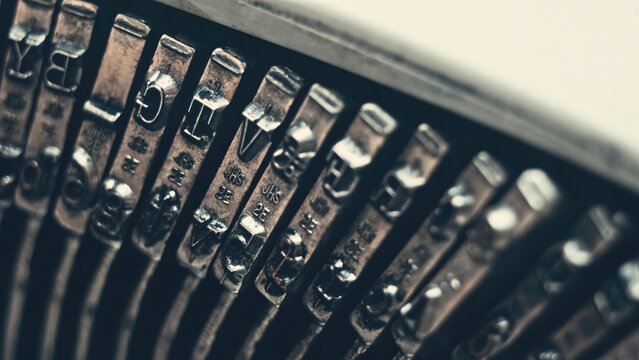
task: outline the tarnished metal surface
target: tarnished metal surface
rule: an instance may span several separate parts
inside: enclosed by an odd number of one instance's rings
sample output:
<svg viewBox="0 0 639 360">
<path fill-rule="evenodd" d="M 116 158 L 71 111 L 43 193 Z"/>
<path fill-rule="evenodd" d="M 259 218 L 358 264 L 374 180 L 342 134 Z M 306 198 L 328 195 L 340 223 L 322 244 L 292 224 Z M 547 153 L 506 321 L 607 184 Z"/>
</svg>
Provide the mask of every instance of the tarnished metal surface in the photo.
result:
<svg viewBox="0 0 639 360">
<path fill-rule="evenodd" d="M 572 289 L 589 281 L 586 272 L 597 265 L 626 239 L 630 225 L 628 217 L 620 212 L 612 212 L 601 206 L 594 206 L 587 211 L 569 235 L 546 250 L 538 262 L 518 284 L 490 313 L 483 321 L 483 325 L 470 337 L 464 340 L 455 350 L 455 359 L 491 359 L 506 355 L 518 343 L 525 339 L 525 332 L 532 326 L 543 320 L 543 316 L 559 300 L 565 300 L 572 296 Z"/>
<path fill-rule="evenodd" d="M 43 64 L 47 55 L 45 51 L 58 0 L 48 0 L 38 1 L 20 0 L 17 4 L 14 20 L 8 35 L 9 45 L 6 51 L 4 64 L 0 80 L 0 210 L 4 210 L 11 204 L 26 140 L 29 128 L 29 124 L 33 103 L 35 102 Z"/>
<path fill-rule="evenodd" d="M 375 341 L 398 310 L 412 295 L 418 287 L 460 240 L 460 231 L 478 215 L 505 183 L 507 174 L 500 164 L 488 153 L 482 152 L 475 157 L 440 201 L 436 209 L 431 213 L 418 230 L 385 270 L 375 285 L 362 300 L 351 316 L 350 321 L 364 343 L 370 345 Z"/>
<path fill-rule="evenodd" d="M 431 175 L 437 168 L 448 151 L 448 144 L 440 135 L 427 125 L 421 124 L 391 171 L 387 172 L 382 184 L 371 196 L 370 201 L 360 213 L 317 275 L 303 297 L 305 306 L 319 323 L 324 324 L 332 315 L 334 310 L 353 282 L 355 282 L 370 259 L 390 232 L 396 219 L 403 215 L 413 198 L 413 193 L 426 184 Z"/>
<path fill-rule="evenodd" d="M 166 241 L 170 236 L 185 201 L 190 192 L 213 141 L 224 111 L 232 100 L 246 68 L 246 63 L 240 55 L 229 49 L 218 48 L 214 50 L 198 85 L 188 110 L 179 129 L 146 202 L 143 206 L 140 220 L 135 224 L 132 236 L 132 241 L 136 248 L 147 256 L 144 275 L 140 278 L 126 306 L 126 313 L 120 325 L 116 349 L 116 358 L 121 359 L 126 358 L 130 340 L 140 309 L 142 299 L 148 284 L 163 253 Z"/>
<path fill-rule="evenodd" d="M 81 306 L 77 337 L 75 347 L 75 359 L 83 359 L 87 357 L 92 334 L 95 313 L 112 264 L 123 239 L 123 234 L 127 227 L 129 218 L 140 198 L 142 189 L 166 126 L 175 97 L 180 90 L 195 51 L 192 47 L 165 34 L 160 40 L 144 82 L 136 97 L 136 106 L 124 133 L 122 144 L 117 152 L 108 177 L 101 184 L 98 201 L 91 214 L 88 231 L 92 238 L 104 242 L 97 266 L 93 270 L 92 279 Z"/>
<path fill-rule="evenodd" d="M 521 4 L 505 0 L 441 2 L 432 0 L 411 1 L 398 4 L 383 0 L 215 0 L 157 0 L 163 3 L 310 56 L 465 116 L 471 120 L 566 159 L 637 192 L 639 187 L 639 149 L 633 135 L 637 132 L 635 117 L 639 111 L 632 84 L 639 82 L 639 73 L 635 65 L 639 60 L 639 54 L 633 34 L 639 32 L 635 16 L 639 6 L 634 0 L 624 0 L 613 6 L 599 2 L 554 4 L 550 6 L 539 6 L 535 3 Z M 593 32 L 592 15 L 597 13 L 598 31 Z M 565 27 L 565 18 L 571 18 L 571 26 Z"/>
<path fill-rule="evenodd" d="M 379 153 L 394 130 L 395 120 L 375 104 L 369 103 L 362 106 L 343 138 L 334 145 L 326 160 L 324 169 L 289 224 L 285 233 L 278 241 L 255 280 L 256 288 L 271 304 L 255 322 L 242 347 L 241 358 L 250 359 L 253 355 L 257 345 L 270 326 L 286 297 L 290 294 L 295 294 L 304 276 L 305 267 L 320 245 L 328 241 L 333 229 L 332 223 L 342 214 L 349 204 L 364 175 L 369 173 Z"/>
<path fill-rule="evenodd" d="M 170 235 L 185 202 L 200 171 L 205 157 L 213 141 L 224 111 L 233 98 L 244 72 L 246 65 L 242 57 L 230 50 L 218 48 L 213 53 L 192 100 L 190 107 L 172 144 L 165 161 L 153 186 L 147 202 L 143 205 L 141 217 L 133 230 L 132 241 L 138 249 L 157 261 L 161 257 L 166 241 Z"/>
<path fill-rule="evenodd" d="M 145 44 L 150 28 L 142 20 L 126 15 L 117 15 L 103 59 L 100 70 L 97 76 L 90 99 L 84 104 L 80 132 L 75 144 L 72 159 L 65 172 L 61 193 L 56 203 L 54 215 L 56 220 L 65 230 L 78 235 L 82 235 L 87 224 L 98 193 L 98 188 L 106 167 L 116 134 L 116 124 L 126 120 L 121 120 Z"/>
<path fill-rule="evenodd" d="M 589 300 L 573 314 L 569 320 L 547 337 L 545 342 L 541 342 L 539 348 L 529 353 L 527 359 L 535 360 L 559 358 L 564 359 L 574 359 L 586 357 L 587 353 L 608 339 L 620 326 L 636 319 L 639 311 L 639 260 L 635 258 L 623 264 L 605 280 L 601 284 Z"/>
<path fill-rule="evenodd" d="M 279 128 L 284 127 L 283 123 L 289 112 L 294 100 L 302 85 L 302 80 L 296 73 L 283 67 L 275 66 L 267 72 L 253 100 L 243 111 L 244 118 L 231 143 L 215 177 L 194 216 L 193 221 L 181 243 L 177 254 L 179 262 L 199 276 L 203 276 L 218 250 L 234 218 L 261 175 L 260 169 L 274 141 L 273 137 Z"/>
<path fill-rule="evenodd" d="M 52 51 L 44 71 L 45 81 L 41 84 L 25 151 L 15 198 L 15 202 L 18 207 L 33 214 L 44 216 L 47 212 L 67 135 L 68 128 L 72 118 L 72 111 L 77 98 L 76 92 L 83 75 L 83 58 L 89 47 L 96 15 L 98 10 L 97 6 L 83 1 L 65 0 L 62 4 L 52 41 Z"/>
<path fill-rule="evenodd" d="M 396 220 L 404 214 L 413 200 L 414 193 L 426 184 L 434 171 L 438 168 L 448 152 L 448 143 L 435 130 L 423 123 L 417 129 L 390 171 L 386 173 L 381 185 L 372 194 L 369 201 L 345 234 L 315 277 L 303 296 L 304 307 L 309 311 L 313 318 L 313 322 L 310 326 L 324 325 L 333 315 L 354 282 L 358 280 L 364 269 L 383 241 L 387 240 Z M 300 345 L 296 345 L 295 351 L 307 351 L 313 340 L 308 339 L 304 350 L 300 350 Z M 322 331 L 318 330 L 315 337 Z"/>
<path fill-rule="evenodd" d="M 268 167 L 262 175 L 229 235 L 213 265 L 213 272 L 216 277 L 229 291 L 237 293 L 244 284 L 244 280 L 250 273 L 255 272 L 254 266 L 275 227 L 296 191 L 299 178 L 304 176 L 308 163 L 313 159 L 343 108 L 343 103 L 334 93 L 320 85 L 313 85 L 300 109 L 293 120 L 282 142 L 275 151 Z"/>
<path fill-rule="evenodd" d="M 392 333 L 397 344 L 406 355 L 415 357 L 423 347 L 431 351 L 437 351 L 436 346 L 427 346 L 439 342 L 444 342 L 448 335 L 446 332 L 461 330 L 450 324 L 461 311 L 469 311 L 481 307 L 482 303 L 470 303 L 479 292 L 489 297 L 491 287 L 497 286 L 508 274 L 500 273 L 500 266 L 505 266 L 504 261 L 515 268 L 508 270 L 514 272 L 518 263 L 505 261 L 514 254 L 514 249 L 534 248 L 540 246 L 541 242 L 536 239 L 529 239 L 528 244 L 524 241 L 531 231 L 548 219 L 558 208 L 560 197 L 559 190 L 550 178 L 541 170 L 533 169 L 522 172 L 515 184 L 497 204 L 486 210 L 474 225 L 467 230 L 463 245 L 444 266 L 416 298 L 401 308 L 399 317 L 392 326 Z"/>
</svg>

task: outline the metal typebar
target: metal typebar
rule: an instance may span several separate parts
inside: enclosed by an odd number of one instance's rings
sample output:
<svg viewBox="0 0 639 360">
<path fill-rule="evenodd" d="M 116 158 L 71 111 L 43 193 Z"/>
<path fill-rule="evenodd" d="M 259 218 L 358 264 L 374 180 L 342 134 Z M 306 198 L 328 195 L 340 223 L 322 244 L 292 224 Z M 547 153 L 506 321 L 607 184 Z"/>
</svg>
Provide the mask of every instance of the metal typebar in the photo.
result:
<svg viewBox="0 0 639 360">
<path fill-rule="evenodd" d="M 24 159 L 19 170 L 15 195 L 15 206 L 26 214 L 25 230 L 17 240 L 18 248 L 9 291 L 10 297 L 7 304 L 7 314 L 5 319 L 3 344 L 5 358 L 12 358 L 15 354 L 15 347 L 20 328 L 20 321 L 23 313 L 30 274 L 31 259 L 36 245 L 36 239 L 44 217 L 47 213 L 72 112 L 77 96 L 76 91 L 82 77 L 82 59 L 89 45 L 98 8 L 92 4 L 75 0 L 65 0 L 62 4 L 60 13 L 53 33 L 52 50 L 44 69 L 45 81 L 40 83 L 37 100 L 34 93 L 28 96 L 35 102 L 33 120 L 24 151 Z"/>
<path fill-rule="evenodd" d="M 125 358 L 128 350 L 130 338 L 139 313 L 139 308 L 148 283 L 163 253 L 167 241 L 172 232 L 178 217 L 200 171 L 204 160 L 212 144 L 224 112 L 234 97 L 246 68 L 246 64 L 242 56 L 229 49 L 218 48 L 214 50 L 205 69 L 177 135 L 172 143 L 167 156 L 152 187 L 150 194 L 142 205 L 140 218 L 134 226 L 131 240 L 136 250 L 145 255 L 148 261 L 144 264 L 145 269 L 130 298 L 124 316 L 118 330 L 116 349 L 116 358 L 121 359 Z"/>
<path fill-rule="evenodd" d="M 341 238 L 339 243 L 322 267 L 303 296 L 304 307 L 309 311 L 315 323 L 323 326 L 329 321 L 355 281 L 359 278 L 368 263 L 383 242 L 387 241 L 395 223 L 407 210 L 414 197 L 414 193 L 425 186 L 432 175 L 440 165 L 448 152 L 449 145 L 436 131 L 426 124 L 421 124 L 416 131 L 391 170 L 387 172 L 381 185 L 372 195 L 369 201 L 345 234 Z M 315 340 L 309 339 L 306 346 L 297 348 L 289 354 L 289 359 L 301 359 Z M 320 329 L 312 338 L 316 338 L 321 333 Z"/>
<path fill-rule="evenodd" d="M 80 131 L 75 143 L 71 162 L 65 169 L 61 192 L 56 200 L 53 214 L 53 218 L 66 234 L 63 240 L 64 255 L 55 273 L 52 293 L 47 305 L 41 357 L 48 359 L 54 356 L 54 348 L 60 312 L 71 270 L 80 241 L 97 199 L 99 185 L 106 168 L 114 142 L 118 125 L 122 122 L 123 114 L 146 41 L 150 31 L 149 26 L 140 19 L 126 15 L 118 15 L 115 20 L 95 83 L 89 100 L 84 103 Z"/>
<path fill-rule="evenodd" d="M 75 359 L 87 359 L 95 314 L 112 263 L 122 243 L 124 232 L 131 214 L 139 201 L 143 187 L 171 113 L 173 102 L 181 88 L 195 52 L 194 48 L 172 37 L 164 35 L 160 40 L 146 75 L 146 79 L 136 98 L 136 106 L 124 133 L 122 144 L 117 153 L 108 177 L 101 184 L 98 203 L 92 211 L 87 228 L 90 237 L 98 241 L 100 250 L 89 286 L 80 309 L 80 317 L 75 345 Z"/>
<path fill-rule="evenodd" d="M 574 297 L 574 289 L 584 285 L 588 282 L 594 269 L 618 249 L 627 238 L 630 224 L 628 216 L 621 212 L 612 212 L 602 206 L 593 206 L 587 210 L 571 232 L 544 252 L 536 265 L 527 274 L 491 311 L 483 320 L 477 331 L 460 343 L 454 351 L 454 359 L 491 359 L 515 356 L 511 351 L 526 340 L 539 335 L 530 331 L 540 324 L 548 321 L 548 313 L 555 309 L 563 307 L 563 304 Z"/>
<path fill-rule="evenodd" d="M 513 185 L 497 204 L 487 209 L 466 232 L 466 237 L 461 247 L 415 298 L 401 308 L 399 317 L 392 325 L 392 335 L 403 353 L 409 357 L 418 356 L 423 349 L 431 355 L 435 354 L 463 328 L 464 315 L 477 311 L 483 311 L 496 289 L 515 274 L 525 264 L 524 259 L 533 255 L 535 250 L 543 246 L 543 242 L 536 238 L 529 239 L 533 230 L 537 230 L 557 211 L 560 200 L 560 192 L 552 180 L 540 169 L 525 170 Z M 506 274 L 501 269 L 509 269 Z"/>
<path fill-rule="evenodd" d="M 377 282 L 359 304 L 351 315 L 350 322 L 358 335 L 358 340 L 353 346 L 353 351 L 348 358 L 355 358 L 362 355 L 368 347 L 372 345 L 386 328 L 391 319 L 406 302 L 433 271 L 459 244 L 462 239 L 461 231 L 478 216 L 505 184 L 507 175 L 502 166 L 487 152 L 481 152 L 473 158 L 471 162 L 461 174 L 452 187 L 448 189 L 436 208 L 426 219 L 418 230 L 388 266 Z"/>
<path fill-rule="evenodd" d="M 324 169 L 299 209 L 289 223 L 285 232 L 278 241 L 255 280 L 256 289 L 264 296 L 268 303 L 266 308 L 255 322 L 242 347 L 240 357 L 246 359 L 252 358 L 258 344 L 275 319 L 286 299 L 297 293 L 301 284 L 309 274 L 308 263 L 331 245 L 331 237 L 335 232 L 334 223 L 340 216 L 344 215 L 363 179 L 367 179 L 389 138 L 396 126 L 396 121 L 378 106 L 372 103 L 367 103 L 362 106 L 343 138 L 333 146 L 327 158 Z"/>
</svg>

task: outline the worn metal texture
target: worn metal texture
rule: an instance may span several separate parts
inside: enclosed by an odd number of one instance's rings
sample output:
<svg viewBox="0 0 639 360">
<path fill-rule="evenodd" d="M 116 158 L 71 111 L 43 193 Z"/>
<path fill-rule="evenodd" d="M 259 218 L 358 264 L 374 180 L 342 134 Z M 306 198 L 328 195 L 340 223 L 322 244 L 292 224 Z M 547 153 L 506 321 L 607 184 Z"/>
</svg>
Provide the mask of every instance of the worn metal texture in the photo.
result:
<svg viewBox="0 0 639 360">
<path fill-rule="evenodd" d="M 120 245 L 127 221 L 138 202 L 146 179 L 171 113 L 173 102 L 181 87 L 195 52 L 194 48 L 165 34 L 160 40 L 144 82 L 136 98 L 136 105 L 125 130 L 121 145 L 116 154 L 108 177 L 103 181 L 99 190 L 99 197 L 97 205 L 92 211 L 88 229 L 93 236 L 116 246 Z"/>
<path fill-rule="evenodd" d="M 220 252 L 213 265 L 213 273 L 229 292 L 239 292 L 243 286 L 245 278 L 255 271 L 254 265 L 270 238 L 272 232 L 296 191 L 299 179 L 304 176 L 308 164 L 316 155 L 344 106 L 342 100 L 329 90 L 317 84 L 312 86 L 305 100 L 298 111 L 281 143 L 275 151 L 266 170 L 262 175 L 230 233 L 226 243 L 222 245 Z"/>
<path fill-rule="evenodd" d="M 304 304 L 318 323 L 325 324 L 331 316 L 352 283 L 356 281 L 371 258 L 390 232 L 396 220 L 404 214 L 412 200 L 414 192 L 426 185 L 434 171 L 439 167 L 448 151 L 448 143 L 439 134 L 426 124 L 422 124 L 418 128 L 391 170 L 387 172 L 381 186 L 372 195 L 370 200 L 344 235 L 307 290 L 304 295 Z"/>
<path fill-rule="evenodd" d="M 96 200 L 100 183 L 108 162 L 116 133 L 116 123 L 121 123 L 127 101 L 145 44 L 151 28 L 140 19 L 126 15 L 118 15 L 114 23 L 98 74 L 89 100 L 84 103 L 80 131 L 75 143 L 71 162 L 65 171 L 63 185 L 55 206 L 54 215 L 56 220 L 65 230 L 78 235 L 82 235 L 89 220 L 90 214 Z"/>
<path fill-rule="evenodd" d="M 633 101 L 631 84 L 639 82 L 639 72 L 636 68 L 639 52 L 632 35 L 638 32 L 636 20 L 637 2 L 625 0 L 613 6 L 602 3 L 563 3 L 559 5 L 519 4 L 504 0 L 492 0 L 479 3 L 471 0 L 446 4 L 436 1 L 407 1 L 401 5 L 383 0 L 218 0 L 214 2 L 203 0 L 157 0 L 163 3 L 310 56 L 447 109 L 581 166 L 636 192 L 639 188 L 639 148 L 632 134 L 636 133 L 637 101 Z M 593 14 L 597 14 L 600 31 L 591 36 Z M 565 18 L 571 18 L 571 27 L 565 27 Z"/>
<path fill-rule="evenodd" d="M 270 304 L 255 321 L 245 340 L 239 357 L 243 359 L 251 359 L 258 344 L 270 327 L 286 297 L 295 294 L 308 271 L 304 272 L 307 264 L 319 246 L 327 242 L 334 228 L 333 223 L 346 209 L 361 181 L 369 172 L 387 140 L 394 130 L 396 123 L 394 119 L 375 104 L 369 103 L 362 106 L 346 133 L 332 148 L 326 160 L 324 168 L 298 210 L 290 221 L 284 234 L 279 238 L 255 280 L 256 289 L 267 299 Z"/>
<path fill-rule="evenodd" d="M 370 103 L 362 106 L 343 138 L 333 146 L 327 158 L 325 167 L 300 208 L 292 218 L 284 235 L 279 240 L 256 279 L 255 284 L 258 290 L 275 306 L 280 306 L 289 292 L 296 290 L 288 288 L 295 282 L 299 283 L 298 278 L 320 243 L 326 242 L 331 233 L 331 225 L 349 204 L 352 199 L 352 195 L 362 180 L 362 175 L 368 174 L 368 170 L 372 167 L 377 156 L 396 126 L 396 121 L 377 105 Z M 304 251 L 296 253 L 291 246 L 303 247 Z"/>
<path fill-rule="evenodd" d="M 534 334 L 530 334 L 528 330 L 549 316 L 544 317 L 552 308 L 572 297 L 575 286 L 582 286 L 590 280 L 588 272 L 614 252 L 628 237 L 630 224 L 628 216 L 621 212 L 613 212 L 600 205 L 589 208 L 567 237 L 550 246 L 541 256 L 538 262 L 493 309 L 474 333 L 458 345 L 454 353 L 455 359 L 493 359 L 508 356 L 508 351 Z"/>
<path fill-rule="evenodd" d="M 639 260 L 635 258 L 622 264 L 605 280 L 601 283 L 593 295 L 566 322 L 553 332 L 532 352 L 528 355 L 528 359 L 540 359 L 555 358 L 574 359 L 587 357 L 589 351 L 594 350 L 603 343 L 611 338 L 615 331 L 625 324 L 636 321 L 639 311 Z"/>
<path fill-rule="evenodd" d="M 460 310 L 467 312 L 486 306 L 481 302 L 473 302 L 479 292 L 490 297 L 490 290 L 510 276 L 499 271 L 516 249 L 533 249 L 542 245 L 542 241 L 525 241 L 529 234 L 557 211 L 560 201 L 560 192 L 552 180 L 540 169 L 525 170 L 513 185 L 497 204 L 486 210 L 466 232 L 466 237 L 461 247 L 425 287 L 419 295 L 401 308 L 399 318 L 392 324 L 392 333 L 396 343 L 407 356 L 416 356 L 423 347 L 432 353 L 438 350 L 433 341 L 439 346 L 452 334 L 446 333 L 460 331 L 459 327 L 450 324 L 459 317 Z M 507 264 L 515 269 L 517 264 L 511 261 Z"/>
<path fill-rule="evenodd" d="M 77 98 L 76 90 L 83 76 L 83 58 L 89 47 L 96 15 L 98 10 L 98 6 L 83 1 L 65 0 L 62 4 L 53 35 L 51 52 L 44 70 L 45 81 L 41 84 L 26 147 L 15 196 L 15 205 L 30 213 L 44 216 L 48 210 L 68 131 L 72 118 L 72 111 Z"/>
<path fill-rule="evenodd" d="M 475 157 L 440 201 L 437 207 L 431 213 L 416 232 L 388 266 L 377 282 L 351 314 L 350 321 L 362 341 L 370 346 L 383 331 L 388 323 L 395 314 L 439 263 L 452 251 L 460 239 L 460 232 L 480 214 L 486 206 L 505 184 L 507 177 L 505 169 L 489 153 L 483 152 Z"/>
<path fill-rule="evenodd" d="M 224 158 L 199 207 L 194 214 L 192 222 L 178 249 L 177 257 L 179 262 L 202 278 L 227 233 L 236 215 L 260 178 L 263 164 L 280 128 L 286 128 L 284 122 L 302 85 L 302 78 L 291 70 L 280 66 L 273 66 L 266 74 L 252 101 L 244 110 L 242 114 L 244 118 L 231 143 Z"/>
<path fill-rule="evenodd" d="M 166 242 L 172 231 L 186 199 L 191 190 L 214 138 L 223 113 L 234 96 L 247 64 L 242 57 L 231 50 L 219 48 L 213 52 L 195 93 L 188 111 L 167 155 L 167 159 L 162 166 L 146 202 L 143 206 L 141 216 L 133 231 L 132 238 L 133 244 L 141 251 L 157 261 L 162 255 Z"/>
<path fill-rule="evenodd" d="M 17 180 L 18 174 L 30 123 L 32 108 L 37 96 L 37 91 L 41 77 L 42 65 L 45 60 L 50 31 L 58 0 L 53 0 L 33 2 L 26 0 L 22 0 L 18 2 L 13 23 L 8 33 L 9 45 L 6 51 L 4 65 L 0 79 L 0 206 L 3 210 L 11 205 Z"/>
</svg>

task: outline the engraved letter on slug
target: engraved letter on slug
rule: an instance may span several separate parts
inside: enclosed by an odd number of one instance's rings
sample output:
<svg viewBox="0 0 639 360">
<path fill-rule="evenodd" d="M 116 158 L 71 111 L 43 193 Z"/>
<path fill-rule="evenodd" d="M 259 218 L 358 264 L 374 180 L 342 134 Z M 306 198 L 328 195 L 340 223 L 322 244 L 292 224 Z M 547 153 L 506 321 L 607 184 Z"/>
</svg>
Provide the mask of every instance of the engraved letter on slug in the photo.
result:
<svg viewBox="0 0 639 360">
<path fill-rule="evenodd" d="M 274 152 L 272 164 L 277 173 L 285 180 L 290 183 L 295 183 L 300 175 L 305 169 L 308 163 L 315 155 L 317 144 L 313 131 L 304 121 L 292 126 L 289 130 L 281 146 Z"/>
<path fill-rule="evenodd" d="M 54 90 L 60 91 L 66 94 L 73 94 L 77 89 L 81 74 L 81 60 L 82 52 L 78 51 L 74 51 L 68 46 L 59 45 L 53 50 L 49 58 L 49 64 L 45 71 L 45 82 L 48 87 Z"/>
<path fill-rule="evenodd" d="M 39 36 L 35 34 L 32 36 L 20 26 L 15 26 L 10 30 L 9 38 L 11 42 L 11 56 L 8 61 L 7 74 L 10 77 L 17 80 L 28 80 L 32 79 L 35 72 L 35 64 L 41 53 L 41 46 L 44 42 L 45 36 Z"/>
<path fill-rule="evenodd" d="M 165 126 L 164 122 L 158 121 L 166 102 L 170 101 L 177 95 L 177 84 L 173 78 L 158 71 L 156 71 L 149 76 L 142 91 L 141 90 L 136 99 L 137 108 L 136 117 L 142 125 L 151 130 L 156 130 Z"/>
</svg>

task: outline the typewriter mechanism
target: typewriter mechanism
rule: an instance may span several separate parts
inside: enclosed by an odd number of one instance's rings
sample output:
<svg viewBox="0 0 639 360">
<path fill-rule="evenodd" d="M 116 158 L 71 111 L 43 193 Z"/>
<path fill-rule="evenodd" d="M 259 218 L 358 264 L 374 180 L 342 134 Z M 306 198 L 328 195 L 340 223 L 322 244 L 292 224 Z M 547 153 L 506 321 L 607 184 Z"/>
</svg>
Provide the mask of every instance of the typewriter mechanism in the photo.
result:
<svg viewBox="0 0 639 360">
<path fill-rule="evenodd" d="M 496 360 L 639 359 L 639 247 L 637 230 L 639 182 L 638 101 L 633 85 L 639 81 L 637 4 L 524 4 L 492 0 L 485 2 L 286 0 L 1 0 L 0 13 L 0 359 L 239 359 L 421 359 Z"/>
</svg>

